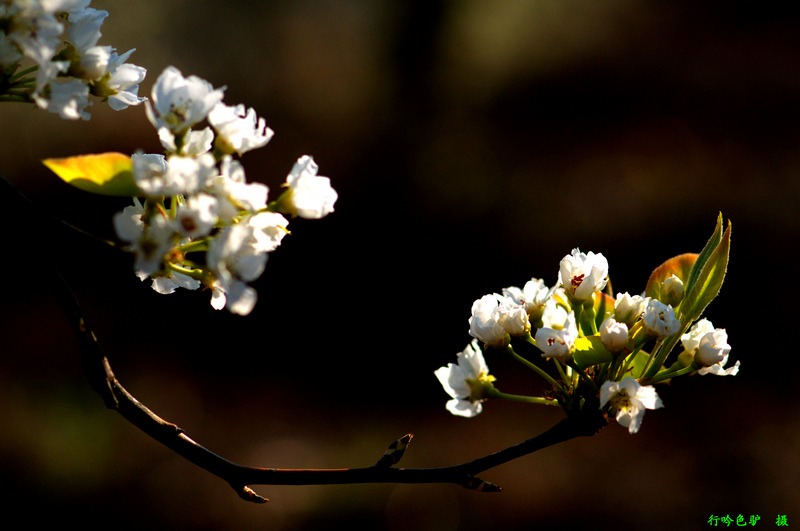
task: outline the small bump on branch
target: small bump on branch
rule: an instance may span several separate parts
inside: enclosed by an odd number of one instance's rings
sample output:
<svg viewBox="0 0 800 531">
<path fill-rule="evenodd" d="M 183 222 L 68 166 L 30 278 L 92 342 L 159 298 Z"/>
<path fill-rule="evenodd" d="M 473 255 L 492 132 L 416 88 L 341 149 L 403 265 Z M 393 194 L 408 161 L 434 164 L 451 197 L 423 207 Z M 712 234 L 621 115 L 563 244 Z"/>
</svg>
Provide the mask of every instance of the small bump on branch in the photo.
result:
<svg viewBox="0 0 800 531">
<path fill-rule="evenodd" d="M 398 463 L 402 457 L 414 434 L 409 433 L 393 442 L 380 459 L 374 466 L 377 467 L 390 467 Z"/>
</svg>

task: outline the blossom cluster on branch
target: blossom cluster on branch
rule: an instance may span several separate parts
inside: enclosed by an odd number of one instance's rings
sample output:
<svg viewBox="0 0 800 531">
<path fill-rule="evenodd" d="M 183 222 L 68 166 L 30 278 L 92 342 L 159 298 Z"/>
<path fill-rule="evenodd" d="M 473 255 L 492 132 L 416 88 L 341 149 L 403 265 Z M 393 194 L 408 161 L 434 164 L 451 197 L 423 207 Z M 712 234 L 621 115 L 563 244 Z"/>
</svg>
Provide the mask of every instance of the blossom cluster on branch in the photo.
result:
<svg viewBox="0 0 800 531">
<path fill-rule="evenodd" d="M 0 101 L 34 102 L 38 107 L 60 115 L 64 120 L 90 119 L 86 108 L 91 105 L 90 94 L 107 102 L 112 109 L 119 110 L 141 103 L 146 99 L 138 96 L 139 85 L 147 75 L 144 68 L 126 62 L 134 50 L 118 55 L 113 47 L 97 45 L 101 35 L 100 29 L 109 12 L 88 7 L 91 0 L 0 0 Z"/>
<path fill-rule="evenodd" d="M 238 159 L 243 153 L 266 145 L 273 136 L 264 119 L 243 105 L 229 106 L 223 103 L 224 88 L 215 88 L 208 82 L 195 76 L 184 77 L 177 68 L 169 66 L 158 78 L 152 90 L 152 100 L 146 103 L 147 116 L 156 129 L 166 155 L 137 153 L 130 157 L 130 185 L 144 201 L 135 198 L 133 204 L 114 216 L 114 225 L 117 235 L 135 255 L 134 269 L 142 281 L 151 277 L 153 289 L 162 294 L 173 293 L 177 288 L 196 289 L 203 286 L 211 290 L 211 306 L 216 309 L 226 308 L 234 314 L 248 315 L 256 303 L 257 293 L 249 284 L 263 273 L 269 252 L 274 251 L 289 232 L 287 216 L 319 219 L 332 212 L 338 196 L 327 177 L 317 175 L 318 167 L 310 155 L 301 156 L 286 178 L 285 191 L 274 201 L 268 202 L 268 187 L 262 183 L 246 181 L 244 168 Z M 197 126 L 203 122 L 210 124 L 200 130 Z"/>
<path fill-rule="evenodd" d="M 444 389 L 452 398 L 445 407 L 455 415 L 473 417 L 482 411 L 482 402 L 492 398 L 501 398 L 563 407 L 571 415 L 590 405 L 615 414 L 617 422 L 635 433 L 639 430 L 645 410 L 664 406 L 653 386 L 687 374 L 735 375 L 739 369 L 739 362 L 726 368 L 730 348 L 725 330 L 714 327 L 708 319 L 698 319 L 709 302 L 717 295 L 726 271 L 730 238 L 730 225 L 723 235 L 721 216 L 714 233 L 702 253 L 682 255 L 667 261 L 654 271 L 642 295 L 612 294 L 608 282 L 609 265 L 604 255 L 575 249 L 560 261 L 557 284 L 549 289 L 541 278 L 533 278 L 521 289 L 515 286 L 482 297 L 473 303 L 468 331 L 475 339 L 457 357 L 457 361 L 434 371 Z M 497 390 L 484 358 L 484 350 L 503 349 L 547 381 L 551 387 L 542 397 L 511 395 Z M 554 375 L 518 352 L 527 349 L 535 346 L 542 358 L 553 362 Z M 669 355 L 679 341 L 682 348 L 673 363 L 665 365 Z"/>
</svg>

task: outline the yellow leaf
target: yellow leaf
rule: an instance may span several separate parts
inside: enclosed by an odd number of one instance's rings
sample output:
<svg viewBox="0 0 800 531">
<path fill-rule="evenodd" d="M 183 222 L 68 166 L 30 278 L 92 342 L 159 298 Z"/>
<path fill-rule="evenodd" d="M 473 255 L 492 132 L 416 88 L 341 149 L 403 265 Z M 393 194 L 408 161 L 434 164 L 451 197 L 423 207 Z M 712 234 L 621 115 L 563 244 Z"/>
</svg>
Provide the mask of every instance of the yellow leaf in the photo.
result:
<svg viewBox="0 0 800 531">
<path fill-rule="evenodd" d="M 125 154 L 111 152 L 111 153 L 94 154 L 63 158 L 44 159 L 43 163 L 66 183 L 88 192 L 105 195 L 133 197 L 143 195 L 135 183 L 133 176 L 131 158 Z"/>
</svg>

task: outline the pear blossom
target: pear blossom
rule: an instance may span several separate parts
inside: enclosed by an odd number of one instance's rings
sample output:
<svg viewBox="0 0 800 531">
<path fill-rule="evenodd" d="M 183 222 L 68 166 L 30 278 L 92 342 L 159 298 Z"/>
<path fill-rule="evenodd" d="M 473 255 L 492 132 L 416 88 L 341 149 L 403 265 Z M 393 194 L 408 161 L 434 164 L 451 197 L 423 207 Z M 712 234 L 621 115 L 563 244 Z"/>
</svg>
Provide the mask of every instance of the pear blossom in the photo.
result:
<svg viewBox="0 0 800 531">
<path fill-rule="evenodd" d="M 457 364 L 450 363 L 445 367 L 441 367 L 434 372 L 444 389 L 452 398 L 446 405 L 447 410 L 454 415 L 465 417 L 474 417 L 482 411 L 482 400 L 487 399 L 485 387 L 490 385 L 496 379 L 491 376 L 477 340 L 473 339 L 471 343 L 461 352 L 457 356 Z"/>
<path fill-rule="evenodd" d="M 600 390 L 600 409 L 609 404 L 617 411 L 616 419 L 619 424 L 628 428 L 630 435 L 638 432 L 646 409 L 655 409 L 664 407 L 653 386 L 643 386 L 632 377 L 625 377 L 619 382 L 605 381 Z"/>
<path fill-rule="evenodd" d="M 614 313 L 615 317 L 618 322 L 623 322 L 630 328 L 641 316 L 648 304 L 650 299 L 637 295 L 632 296 L 626 292 L 624 293 L 618 293 L 615 300 Z"/>
<path fill-rule="evenodd" d="M 251 183 L 246 182 L 244 169 L 240 162 L 234 159 L 229 155 L 225 155 L 221 161 L 219 176 L 213 178 L 209 185 L 209 191 L 219 199 L 221 204 L 219 215 L 222 220 L 231 220 L 242 210 L 253 212 L 265 209 L 267 204 L 268 188 L 265 184 L 255 182 Z"/>
<path fill-rule="evenodd" d="M 113 226 L 118 237 L 122 240 L 128 242 L 133 242 L 138 240 L 142 235 L 144 228 L 144 224 L 142 218 L 145 212 L 144 208 L 138 198 L 133 198 L 134 205 L 125 207 L 122 211 L 115 214 L 113 218 Z"/>
<path fill-rule="evenodd" d="M 172 240 L 176 233 L 170 221 L 160 214 L 156 214 L 152 216 L 148 225 L 143 224 L 142 218 L 144 211 L 140 206 L 128 207 L 114 216 L 114 226 L 119 237 L 129 243 L 126 249 L 135 253 L 134 271 L 148 275 L 156 272 L 161 268 L 164 257 L 172 246 Z"/>
<path fill-rule="evenodd" d="M 698 372 L 700 375 L 711 374 L 722 376 L 738 374 L 740 360 L 733 366 L 725 368 L 731 348 L 727 341 L 727 334 L 725 329 L 715 329 L 708 319 L 702 319 L 694 324 L 688 333 L 681 335 L 682 345 L 687 352 L 695 352 L 694 361 L 703 366 Z"/>
<path fill-rule="evenodd" d="M 255 241 L 253 245 L 257 252 L 272 252 L 278 247 L 283 239 L 288 233 L 287 227 L 289 222 L 285 217 L 278 213 L 272 212 L 259 212 L 248 216 L 241 221 L 255 228 L 254 235 Z"/>
<path fill-rule="evenodd" d="M 164 155 L 158 154 L 145 154 L 138 152 L 131 156 L 133 178 L 138 188 L 148 197 L 157 197 L 166 195 L 166 184 L 165 177 L 168 167 L 167 159 Z"/>
<path fill-rule="evenodd" d="M 153 278 L 152 285 L 153 290 L 161 294 L 169 294 L 174 293 L 177 288 L 182 288 L 192 290 L 198 289 L 201 285 L 201 282 L 185 274 L 173 271 L 166 276 L 158 276 Z"/>
<path fill-rule="evenodd" d="M 548 328 L 556 330 L 560 330 L 563 329 L 567 321 L 568 313 L 566 309 L 553 298 L 549 298 L 544 305 L 541 318 L 542 324 L 542 328 Z"/>
<path fill-rule="evenodd" d="M 198 131 L 189 131 L 184 135 L 182 148 L 180 149 L 180 155 L 194 157 L 210 152 L 214 138 L 214 134 L 210 126 Z M 179 153 L 179 150 L 175 142 L 175 136 L 169 129 L 163 128 L 158 131 L 159 139 L 163 147 L 170 153 Z"/>
<path fill-rule="evenodd" d="M 72 80 L 61 82 L 54 82 L 50 85 L 49 94 L 49 98 L 36 97 L 36 102 L 39 107 L 53 113 L 59 114 L 62 119 L 71 120 L 81 119 L 86 120 L 90 119 L 89 113 L 85 112 L 86 107 L 93 105 L 89 100 L 89 88 L 85 83 L 78 79 L 70 79 Z"/>
<path fill-rule="evenodd" d="M 469 323 L 470 327 L 469 334 L 485 343 L 487 346 L 498 347 L 504 347 L 508 340 L 508 335 L 506 329 L 501 325 L 500 321 L 502 317 L 499 305 L 501 297 L 495 294 L 485 295 L 473 303 Z"/>
<path fill-rule="evenodd" d="M 119 111 L 131 106 L 138 105 L 148 98 L 138 96 L 139 85 L 143 82 L 146 75 L 146 68 L 131 64 L 123 64 L 126 56 L 118 56 L 113 52 L 107 68 L 109 79 L 102 78 L 106 86 L 102 92 L 107 95 L 109 106 L 114 110 Z M 129 54 L 135 50 L 129 50 Z"/>
<path fill-rule="evenodd" d="M 304 154 L 295 164 L 287 178 L 286 184 L 289 189 L 286 193 L 283 203 L 287 212 L 294 216 L 310 219 L 319 219 L 333 212 L 338 195 L 331 186 L 329 177 L 317 176 L 318 166 L 310 156 Z"/>
<path fill-rule="evenodd" d="M 655 299 L 651 299 L 646 307 L 642 317 L 644 325 L 650 332 L 659 337 L 669 336 L 675 334 L 680 331 L 681 323 L 675 316 L 674 309 L 670 306 L 663 303 Z"/>
<path fill-rule="evenodd" d="M 259 277 L 264 270 L 268 255 L 257 250 L 254 245 L 257 239 L 254 233 L 257 229 L 246 223 L 241 223 L 224 228 L 210 243 L 207 255 L 207 265 L 216 276 L 218 282 L 213 286 L 212 305 L 216 310 L 226 306 L 231 312 L 246 316 L 255 305 L 257 295 L 254 289 L 250 288 L 246 283 Z"/>
<path fill-rule="evenodd" d="M 503 295 L 509 298 L 517 305 L 523 305 L 529 315 L 534 309 L 543 304 L 548 300 L 555 289 L 548 289 L 542 279 L 533 278 L 526 283 L 522 289 L 515 286 L 508 287 L 502 290 Z"/>
<path fill-rule="evenodd" d="M 213 107 L 221 101 L 224 95 L 224 88 L 214 89 L 210 83 L 196 76 L 185 77 L 175 66 L 168 66 L 157 79 L 152 91 L 152 103 L 148 101 L 145 108 L 147 116 L 156 129 L 166 128 L 176 135 L 180 135 L 186 132 L 189 128 L 205 119 Z"/>
<path fill-rule="evenodd" d="M 214 156 L 210 153 L 206 153 L 197 157 L 189 157 L 177 155 L 172 155 L 167 158 L 167 168 L 163 175 L 163 184 L 162 193 L 168 196 L 193 194 L 199 191 L 218 174 Z"/>
<path fill-rule="evenodd" d="M 530 328 L 527 311 L 524 305 L 517 304 L 510 298 L 498 295 L 498 313 L 499 311 L 498 323 L 506 332 L 512 336 L 520 336 L 526 333 Z"/>
<path fill-rule="evenodd" d="M 669 304 L 676 304 L 682 300 L 684 293 L 684 286 L 683 282 L 680 278 L 673 274 L 669 278 L 665 279 L 662 285 L 662 295 Z"/>
<path fill-rule="evenodd" d="M 549 328 L 541 328 L 536 332 L 535 337 L 536 344 L 542 352 L 542 358 L 555 358 L 563 363 L 570 359 L 578 333 L 574 312 L 569 312 L 564 327 L 560 330 L 556 330 Z"/>
<path fill-rule="evenodd" d="M 272 130 L 266 126 L 265 119 L 257 117 L 254 109 L 246 109 L 243 103 L 234 107 L 228 106 L 220 102 L 212 108 L 207 119 L 217 132 L 216 142 L 219 149 L 225 153 L 234 153 L 242 154 L 253 149 L 261 147 L 267 144 L 274 134 Z"/>
<path fill-rule="evenodd" d="M 565 256 L 560 263 L 559 280 L 569 296 L 578 301 L 585 301 L 592 297 L 593 292 L 601 290 L 606 286 L 608 278 L 608 262 L 602 254 L 590 252 L 586 254 L 580 252 L 578 248 L 574 248 L 571 254 Z"/>
<path fill-rule="evenodd" d="M 681 335 L 680 339 L 683 347 L 688 352 L 694 352 L 699 347 L 700 341 L 705 335 L 714 331 L 714 326 L 708 319 L 704 318 L 697 321 L 690 329 L 687 333 Z"/>
<path fill-rule="evenodd" d="M 218 202 L 216 198 L 207 194 L 200 193 L 192 196 L 187 199 L 185 203 L 178 206 L 175 219 L 179 232 L 183 235 L 192 238 L 196 238 L 208 235 L 217 222 L 218 218 L 216 213 L 218 205 Z"/>
<path fill-rule="evenodd" d="M 611 352 L 618 352 L 625 346 L 628 336 L 628 327 L 625 323 L 616 321 L 613 317 L 608 317 L 602 323 L 599 330 L 600 339 L 604 346 Z"/>
</svg>

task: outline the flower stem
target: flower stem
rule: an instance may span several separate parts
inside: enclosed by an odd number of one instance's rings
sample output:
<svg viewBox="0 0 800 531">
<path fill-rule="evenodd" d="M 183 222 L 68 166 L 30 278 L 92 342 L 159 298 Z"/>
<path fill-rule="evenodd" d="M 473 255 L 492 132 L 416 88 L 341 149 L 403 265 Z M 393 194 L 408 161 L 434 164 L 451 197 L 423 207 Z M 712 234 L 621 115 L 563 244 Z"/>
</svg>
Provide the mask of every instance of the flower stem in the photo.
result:
<svg viewBox="0 0 800 531">
<path fill-rule="evenodd" d="M 495 393 L 493 393 L 493 398 L 497 398 L 521 402 L 539 404 L 559 407 L 560 405 L 557 400 L 547 399 L 543 397 L 535 397 L 511 394 L 500 392 L 495 389 Z"/>
<path fill-rule="evenodd" d="M 568 394 L 564 388 L 561 385 L 542 369 L 521 356 L 515 352 L 511 345 L 507 345 L 506 350 L 512 357 L 538 374 L 552 385 L 558 392 L 564 396 Z"/>
</svg>

